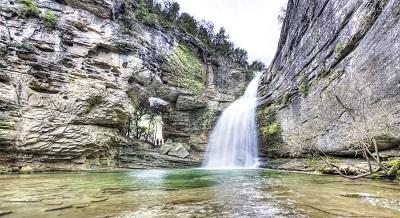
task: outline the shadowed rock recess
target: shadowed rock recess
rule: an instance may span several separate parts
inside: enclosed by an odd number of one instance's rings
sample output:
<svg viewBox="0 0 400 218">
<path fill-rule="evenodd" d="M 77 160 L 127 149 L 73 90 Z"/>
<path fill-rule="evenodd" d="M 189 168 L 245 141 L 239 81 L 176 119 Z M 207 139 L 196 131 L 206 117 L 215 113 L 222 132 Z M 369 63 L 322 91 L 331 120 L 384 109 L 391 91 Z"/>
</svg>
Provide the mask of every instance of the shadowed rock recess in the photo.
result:
<svg viewBox="0 0 400 218">
<path fill-rule="evenodd" d="M 99 0 L 77 1 L 73 0 L 55 1 L 35 1 L 43 14 L 47 9 L 54 10 L 56 17 L 56 27 L 50 27 L 39 17 L 31 16 L 27 17 L 21 16 L 21 4 L 13 0 L 0 0 L 0 165 L 15 167 L 29 165 L 39 168 L 63 168 L 87 167 L 91 164 L 100 166 L 161 167 L 195 166 L 200 162 L 166 156 L 150 151 L 141 150 L 144 146 L 139 142 L 127 137 L 129 130 L 129 120 L 140 105 L 140 99 L 157 98 L 164 100 L 166 104 L 161 108 L 164 125 L 164 138 L 185 144 L 194 151 L 204 151 L 207 139 L 207 134 L 217 115 L 225 106 L 243 92 L 246 83 L 245 76 L 228 57 L 210 58 L 205 48 L 199 40 L 189 34 L 183 33 L 174 28 L 166 29 L 160 25 L 150 27 L 136 21 L 134 34 L 124 35 L 119 33 L 119 25 L 115 20 L 116 13 L 121 11 L 113 1 Z M 190 76 L 181 75 L 185 68 L 195 68 Z"/>
<path fill-rule="evenodd" d="M 261 151 L 264 156 L 273 157 L 304 157 L 311 152 L 342 156 L 355 156 L 354 149 L 348 149 L 353 145 L 375 137 L 379 150 L 387 154 L 395 154 L 385 158 L 398 157 L 398 152 L 388 152 L 399 150 L 400 132 L 400 0 L 354 0 L 350 1 L 328 0 L 321 1 L 307 0 L 289 0 L 286 17 L 283 24 L 277 52 L 268 71 L 264 76 L 259 91 L 261 98 L 258 113 Z"/>
</svg>

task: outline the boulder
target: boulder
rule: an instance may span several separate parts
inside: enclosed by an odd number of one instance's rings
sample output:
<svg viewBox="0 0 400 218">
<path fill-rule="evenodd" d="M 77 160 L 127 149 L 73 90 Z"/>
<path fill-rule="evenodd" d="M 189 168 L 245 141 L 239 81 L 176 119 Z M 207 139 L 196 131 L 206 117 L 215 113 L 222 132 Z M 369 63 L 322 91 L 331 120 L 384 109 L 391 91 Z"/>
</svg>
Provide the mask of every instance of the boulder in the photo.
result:
<svg viewBox="0 0 400 218">
<path fill-rule="evenodd" d="M 186 147 L 181 144 L 182 143 L 177 143 L 168 153 L 168 155 L 175 156 L 182 158 L 188 157 L 189 153 Z"/>
<path fill-rule="evenodd" d="M 174 146 L 170 144 L 164 144 L 160 149 L 160 154 L 167 154 Z"/>
<path fill-rule="evenodd" d="M 33 172 L 33 169 L 32 168 L 28 166 L 25 166 L 20 169 L 20 173 L 25 174 L 29 174 Z"/>
<path fill-rule="evenodd" d="M 196 99 L 192 96 L 188 95 L 182 95 L 182 94 L 178 96 L 176 104 L 177 109 L 184 110 L 190 110 L 197 109 L 205 107 L 205 103 Z"/>
</svg>

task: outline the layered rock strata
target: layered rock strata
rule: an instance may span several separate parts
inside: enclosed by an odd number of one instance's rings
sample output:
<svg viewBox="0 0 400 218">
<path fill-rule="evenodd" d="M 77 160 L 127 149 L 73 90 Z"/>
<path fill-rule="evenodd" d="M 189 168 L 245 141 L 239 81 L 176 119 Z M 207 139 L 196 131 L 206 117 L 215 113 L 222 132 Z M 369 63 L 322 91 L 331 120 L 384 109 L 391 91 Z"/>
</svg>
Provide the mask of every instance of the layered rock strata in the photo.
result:
<svg viewBox="0 0 400 218">
<path fill-rule="evenodd" d="M 400 132 L 400 2 L 396 0 L 340 1 L 333 0 L 315 1 L 308 1 L 289 0 L 286 17 L 283 24 L 277 53 L 268 71 L 262 80 L 260 91 L 261 98 L 259 112 L 261 147 L 263 154 L 271 157 L 286 156 L 305 156 L 312 150 L 321 153 L 337 155 L 355 155 L 356 148 L 352 147 L 364 142 L 369 143 L 375 138 L 379 150 L 399 150 Z"/>
<path fill-rule="evenodd" d="M 162 107 L 162 115 L 165 129 L 164 138 L 171 138 L 175 142 L 185 143 L 196 150 L 204 150 L 207 138 L 207 133 L 217 113 L 229 102 L 242 91 L 245 85 L 245 77 L 229 59 L 208 60 L 205 49 L 201 42 L 192 36 L 173 29 L 165 29 L 160 26 L 152 28 L 136 23 L 137 31 L 132 35 L 123 35 L 119 33 L 119 24 L 114 21 L 115 4 L 111 1 L 36 1 L 40 11 L 51 10 L 56 13 L 56 27 L 47 27 L 41 17 L 22 17 L 21 4 L 11 0 L 0 0 L 0 7 L 0 161 L 2 165 L 46 164 L 59 163 L 82 165 L 89 159 L 103 158 L 112 160 L 110 165 L 115 165 L 115 158 L 122 147 L 137 147 L 129 135 L 131 118 L 139 106 L 140 99 L 153 97 L 164 100 L 167 104 Z M 195 92 L 190 85 L 181 84 L 178 69 L 186 67 L 185 63 L 174 62 L 182 53 L 195 59 L 204 77 L 199 81 L 202 92 Z M 136 159 L 140 161 L 140 155 L 135 155 Z"/>
</svg>

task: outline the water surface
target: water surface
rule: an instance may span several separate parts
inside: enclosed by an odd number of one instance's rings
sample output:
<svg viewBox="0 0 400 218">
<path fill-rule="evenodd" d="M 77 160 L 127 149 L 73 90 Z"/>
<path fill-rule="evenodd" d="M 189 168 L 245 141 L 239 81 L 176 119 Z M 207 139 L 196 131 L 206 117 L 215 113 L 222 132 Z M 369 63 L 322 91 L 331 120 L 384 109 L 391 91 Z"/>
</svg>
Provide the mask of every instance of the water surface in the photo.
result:
<svg viewBox="0 0 400 218">
<path fill-rule="evenodd" d="M 94 173 L 41 174 L 27 175 L 0 175 L 0 211 L 14 211 L 4 216 L 8 218 L 17 217 L 196 217 L 399 217 L 400 211 L 400 183 L 369 180 L 349 180 L 341 177 L 303 174 L 273 171 L 261 169 L 245 170 L 213 170 L 189 169 L 187 170 L 137 170 L 124 172 Z M 351 198 L 338 195 L 342 193 L 363 193 L 364 198 Z"/>
</svg>

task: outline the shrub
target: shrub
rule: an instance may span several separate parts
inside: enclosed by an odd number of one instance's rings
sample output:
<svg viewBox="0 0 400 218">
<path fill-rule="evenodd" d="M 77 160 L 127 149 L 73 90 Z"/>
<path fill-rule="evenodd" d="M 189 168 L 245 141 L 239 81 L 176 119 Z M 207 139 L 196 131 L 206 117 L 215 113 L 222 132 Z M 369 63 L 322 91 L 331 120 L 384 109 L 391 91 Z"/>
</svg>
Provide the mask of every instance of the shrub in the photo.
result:
<svg viewBox="0 0 400 218">
<path fill-rule="evenodd" d="M 279 129 L 279 121 L 276 121 L 266 126 L 262 127 L 261 128 L 261 132 L 264 137 L 266 137 L 270 135 L 273 135 L 277 133 Z"/>
<path fill-rule="evenodd" d="M 40 15 L 40 11 L 37 6 L 36 2 L 32 0 L 18 0 L 18 4 L 19 3 L 22 5 L 23 17 L 39 17 Z"/>
<path fill-rule="evenodd" d="M 51 27 L 55 27 L 57 22 L 57 18 L 54 11 L 50 10 L 46 10 L 45 14 L 43 16 L 44 22 L 46 26 Z"/>
<path fill-rule="evenodd" d="M 143 0 L 141 0 L 138 5 L 136 13 L 136 18 L 140 21 L 142 21 L 145 25 L 150 26 L 155 26 L 158 22 L 158 20 L 156 14 L 150 13 L 149 8 L 149 6 L 147 2 Z"/>
<path fill-rule="evenodd" d="M 111 43 L 118 48 L 123 51 L 134 51 L 138 48 L 137 47 L 136 45 L 125 40 L 116 40 Z"/>
<path fill-rule="evenodd" d="M 8 44 L 8 47 L 13 47 L 18 49 L 27 51 L 28 52 L 32 52 L 34 49 L 35 48 L 31 45 L 30 45 L 16 42 L 12 42 Z"/>
</svg>

